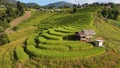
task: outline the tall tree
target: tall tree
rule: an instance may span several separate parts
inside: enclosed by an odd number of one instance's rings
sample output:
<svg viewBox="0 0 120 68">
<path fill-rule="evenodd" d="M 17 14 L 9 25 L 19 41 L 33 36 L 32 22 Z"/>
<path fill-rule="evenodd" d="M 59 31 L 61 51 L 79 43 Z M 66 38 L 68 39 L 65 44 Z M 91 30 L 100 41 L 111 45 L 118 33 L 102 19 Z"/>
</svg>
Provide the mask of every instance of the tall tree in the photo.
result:
<svg viewBox="0 0 120 68">
<path fill-rule="evenodd" d="M 21 17 L 25 12 L 25 5 L 19 1 L 17 3 L 17 12 Z"/>
</svg>

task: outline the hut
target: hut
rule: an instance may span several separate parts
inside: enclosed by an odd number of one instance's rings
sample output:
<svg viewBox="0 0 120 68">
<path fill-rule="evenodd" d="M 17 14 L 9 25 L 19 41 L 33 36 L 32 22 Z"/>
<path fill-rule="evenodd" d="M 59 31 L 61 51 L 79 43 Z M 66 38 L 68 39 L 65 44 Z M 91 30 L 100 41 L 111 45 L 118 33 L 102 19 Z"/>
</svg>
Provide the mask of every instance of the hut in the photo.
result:
<svg viewBox="0 0 120 68">
<path fill-rule="evenodd" d="M 107 4 L 103 5 L 105 6 L 105 9 L 109 9 L 112 8 L 111 5 Z"/>
<path fill-rule="evenodd" d="M 0 7 L 1 8 L 5 8 L 5 5 L 1 4 Z"/>
<path fill-rule="evenodd" d="M 97 37 L 94 43 L 96 47 L 97 46 L 103 46 L 104 40 L 106 40 L 102 37 Z"/>
<path fill-rule="evenodd" d="M 54 12 L 54 10 L 50 10 L 50 12 Z"/>
<path fill-rule="evenodd" d="M 91 42 L 92 40 L 93 35 L 97 34 L 96 33 L 94 30 L 90 29 L 91 30 L 84 30 L 86 29 L 79 31 L 80 32 L 75 32 L 75 36 L 80 40 L 82 41 Z"/>
<path fill-rule="evenodd" d="M 96 40 L 95 42 L 95 46 L 103 46 L 104 40 Z"/>
<path fill-rule="evenodd" d="M 61 9 L 57 9 L 54 11 L 58 12 L 62 12 L 62 10 Z"/>
</svg>

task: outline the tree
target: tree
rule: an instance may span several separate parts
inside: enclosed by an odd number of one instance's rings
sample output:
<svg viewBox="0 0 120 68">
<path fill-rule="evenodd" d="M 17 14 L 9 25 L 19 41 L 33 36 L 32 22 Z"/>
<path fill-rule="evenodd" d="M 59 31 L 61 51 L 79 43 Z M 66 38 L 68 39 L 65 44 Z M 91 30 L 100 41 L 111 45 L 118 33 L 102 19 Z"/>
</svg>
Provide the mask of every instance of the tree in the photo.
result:
<svg viewBox="0 0 120 68">
<path fill-rule="evenodd" d="M 4 31 L 4 29 L 1 25 L 0 28 L 0 33 Z"/>
<path fill-rule="evenodd" d="M 77 9 L 77 5 L 75 3 L 73 6 L 73 13 L 76 13 Z"/>
<path fill-rule="evenodd" d="M 15 10 L 11 7 L 7 7 L 7 8 L 6 12 L 7 16 L 12 17 L 16 17 Z"/>
<path fill-rule="evenodd" d="M 115 10 L 114 15 L 114 16 L 115 21 L 118 17 L 120 13 L 118 10 Z"/>
<path fill-rule="evenodd" d="M 104 9 L 101 11 L 101 15 L 102 14 L 104 18 L 107 18 L 108 12 L 106 9 Z"/>
<path fill-rule="evenodd" d="M 5 45 L 3 44 L 9 43 L 9 40 L 6 33 L 2 32 L 1 34 L 0 32 L 0 45 Z"/>
<path fill-rule="evenodd" d="M 17 31 L 18 29 L 18 27 L 16 26 L 15 27 L 14 26 L 12 30 L 14 31 Z"/>
<path fill-rule="evenodd" d="M 64 5 L 64 8 L 70 8 L 70 6 Z"/>
<path fill-rule="evenodd" d="M 109 8 L 111 9 L 102 9 L 101 14 L 102 14 L 104 18 L 112 19 L 116 20 L 118 17 L 120 13 L 118 12 L 120 11 L 114 8 Z"/>
<path fill-rule="evenodd" d="M 17 14 L 21 16 L 25 13 L 25 5 L 19 1 L 17 3 Z"/>
</svg>

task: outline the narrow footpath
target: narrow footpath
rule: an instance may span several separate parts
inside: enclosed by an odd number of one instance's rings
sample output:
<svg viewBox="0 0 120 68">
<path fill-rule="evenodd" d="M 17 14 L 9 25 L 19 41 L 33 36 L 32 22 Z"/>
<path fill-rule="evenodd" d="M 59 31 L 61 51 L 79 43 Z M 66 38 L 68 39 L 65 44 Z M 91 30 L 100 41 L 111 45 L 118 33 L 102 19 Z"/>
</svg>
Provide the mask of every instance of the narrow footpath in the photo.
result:
<svg viewBox="0 0 120 68">
<path fill-rule="evenodd" d="M 12 28 L 17 25 L 23 21 L 28 19 L 31 15 L 31 11 L 26 11 L 24 15 L 15 19 L 14 20 L 10 22 L 10 27 L 5 30 L 6 33 L 8 34 L 14 31 L 10 28 Z"/>
</svg>

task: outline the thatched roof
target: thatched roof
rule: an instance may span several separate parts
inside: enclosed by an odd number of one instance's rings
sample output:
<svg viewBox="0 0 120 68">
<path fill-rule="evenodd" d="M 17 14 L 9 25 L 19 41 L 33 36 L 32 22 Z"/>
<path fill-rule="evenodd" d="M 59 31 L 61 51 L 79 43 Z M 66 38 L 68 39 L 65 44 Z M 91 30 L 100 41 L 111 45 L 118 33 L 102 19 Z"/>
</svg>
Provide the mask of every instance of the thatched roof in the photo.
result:
<svg viewBox="0 0 120 68">
<path fill-rule="evenodd" d="M 92 30 L 82 30 L 78 32 L 75 33 L 81 37 L 86 36 L 92 36 L 96 34 L 94 30 L 90 29 Z"/>
</svg>

